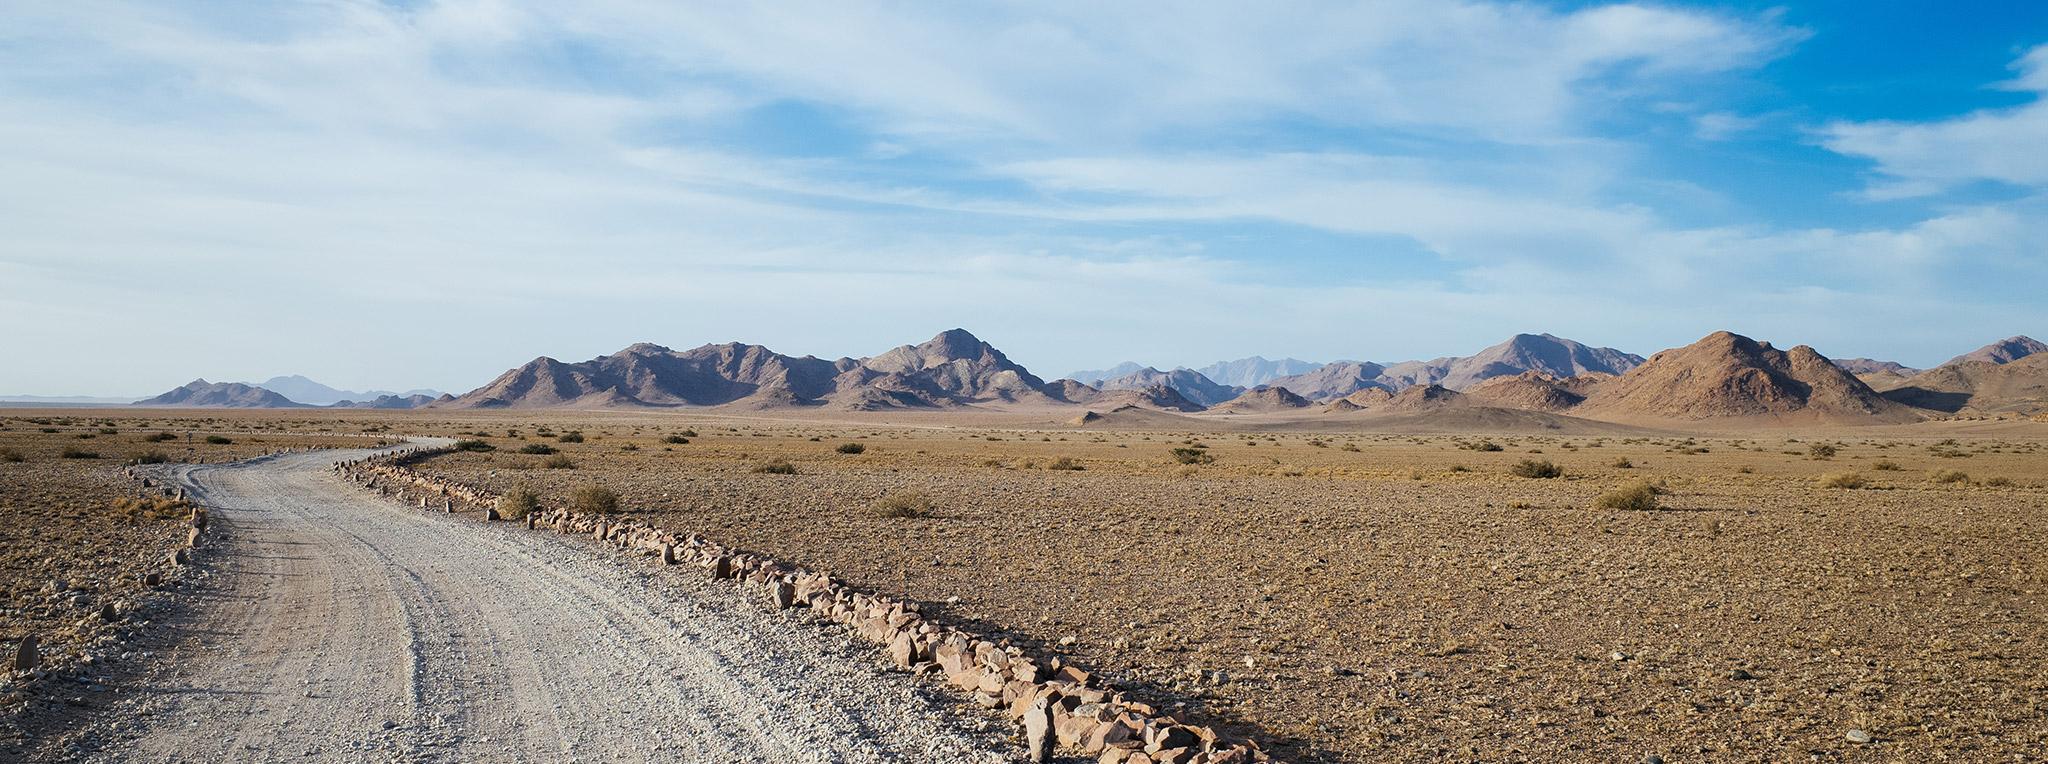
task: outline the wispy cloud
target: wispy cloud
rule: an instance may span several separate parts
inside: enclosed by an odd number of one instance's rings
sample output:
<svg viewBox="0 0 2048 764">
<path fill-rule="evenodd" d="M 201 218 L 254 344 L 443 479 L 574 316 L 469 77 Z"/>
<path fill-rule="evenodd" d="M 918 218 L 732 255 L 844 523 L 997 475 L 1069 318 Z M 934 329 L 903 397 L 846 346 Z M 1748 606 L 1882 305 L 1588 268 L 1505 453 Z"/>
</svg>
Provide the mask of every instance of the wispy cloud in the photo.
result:
<svg viewBox="0 0 2048 764">
<path fill-rule="evenodd" d="M 1767 218 L 1700 227 L 1634 190 L 1670 180 L 1644 171 L 1644 145 L 1609 122 L 1637 110 L 1719 138 L 1749 126 L 1701 87 L 1752 76 L 1806 36 L 1777 17 L 1624 3 L 1573 9 L 1499 2 L 1089 5 L 689 5 L 603 1 L 570 5 L 503 1 L 392 5 L 351 2 L 242 6 L 85 2 L 8 8 L 0 40 L 0 304 L 22 319 L 0 338 L 0 356 L 50 361 L 0 365 L 0 392 L 142 393 L 190 379 L 302 372 L 343 387 L 466 387 L 538 352 L 581 358 L 637 341 L 753 340 L 801 353 L 869 352 L 955 324 L 976 329 L 1043 371 L 1104 362 L 1134 346 L 1167 366 L 1234 354 L 1393 358 L 1474 349 L 1510 331 L 1542 328 L 1642 350 L 1728 326 L 1822 342 L 1860 339 L 1872 322 L 1912 315 L 1930 345 L 1962 326 L 2012 315 L 2009 303 L 1952 304 L 1929 279 L 1966 256 L 2008 275 L 2039 268 L 2020 243 L 2043 233 L 2033 200 L 1946 210 L 1897 225 L 1779 226 Z M 1336 243 L 1304 269 L 1260 237 L 1302 230 Z"/>
</svg>

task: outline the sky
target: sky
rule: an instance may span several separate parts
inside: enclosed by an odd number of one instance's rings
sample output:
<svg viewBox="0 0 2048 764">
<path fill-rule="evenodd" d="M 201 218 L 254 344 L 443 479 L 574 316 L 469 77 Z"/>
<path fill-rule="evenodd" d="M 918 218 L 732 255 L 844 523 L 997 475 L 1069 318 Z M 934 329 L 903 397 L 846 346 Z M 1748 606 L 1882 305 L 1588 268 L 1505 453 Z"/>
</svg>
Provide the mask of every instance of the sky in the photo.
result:
<svg viewBox="0 0 2048 764">
<path fill-rule="evenodd" d="M 1046 378 L 1129 359 L 1165 368 L 1249 356 L 1390 361 L 1467 354 L 1519 332 L 1546 332 L 1646 355 L 1724 329 L 1837 357 L 1876 357 L 1924 367 L 2008 335 L 2048 332 L 2048 4 L 2031 2 L 1608 3 L 1480 1 L 1009 3 L 330 2 L 0 2 L 0 393 L 146 396 L 193 379 L 256 380 L 296 372 L 340 388 L 469 390 L 538 355 L 581 361 L 643 340 L 679 348 L 738 339 L 795 355 L 867 356 L 964 326 Z"/>
</svg>

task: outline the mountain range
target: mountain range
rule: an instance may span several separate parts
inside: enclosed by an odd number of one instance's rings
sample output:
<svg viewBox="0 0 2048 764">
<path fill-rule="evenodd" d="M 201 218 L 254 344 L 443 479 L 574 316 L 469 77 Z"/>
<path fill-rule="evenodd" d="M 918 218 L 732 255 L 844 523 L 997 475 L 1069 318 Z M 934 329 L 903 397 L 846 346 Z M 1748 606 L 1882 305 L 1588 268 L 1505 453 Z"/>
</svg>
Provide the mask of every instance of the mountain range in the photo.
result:
<svg viewBox="0 0 2048 764">
<path fill-rule="evenodd" d="M 1082 406 L 1096 412 L 1130 410 L 1288 417 L 1368 416 L 1441 416 L 1451 412 L 1520 412 L 1474 415 L 1475 419 L 1555 424 L 1556 418 L 1618 422 L 1676 423 L 1731 419 L 1771 423 L 1888 423 L 1956 413 L 2033 413 L 2048 408 L 2048 347 L 2023 336 L 2001 340 L 1929 371 L 1865 358 L 1836 363 L 1806 345 L 1785 350 L 1729 332 L 1717 332 L 1689 345 L 1645 357 L 1545 334 L 1520 334 L 1471 355 L 1394 363 L 1271 361 L 1256 357 L 1207 367 L 1242 381 L 1292 371 L 1250 386 L 1224 383 L 1194 369 L 1161 370 L 1128 362 L 1099 373 L 1122 372 L 1090 383 L 1072 378 L 1045 381 L 964 329 L 951 329 L 924 342 L 861 358 L 794 357 L 746 343 L 711 344 L 681 351 L 645 342 L 578 363 L 538 357 L 461 396 L 385 395 L 355 406 L 383 408 L 647 408 L 724 407 L 740 409 L 933 410 L 968 408 L 1015 410 Z M 196 381 L 141 405 L 288 407 L 302 404 L 261 386 Z"/>
<path fill-rule="evenodd" d="M 443 394 L 439 391 L 428 389 L 417 389 L 400 392 L 376 390 L 357 392 L 333 388 L 301 375 L 277 376 L 263 382 L 247 382 L 239 384 L 266 389 L 279 394 L 297 403 L 316 405 L 328 405 L 346 402 L 373 402 L 380 399 L 403 400 L 422 395 L 430 401 Z"/>
</svg>

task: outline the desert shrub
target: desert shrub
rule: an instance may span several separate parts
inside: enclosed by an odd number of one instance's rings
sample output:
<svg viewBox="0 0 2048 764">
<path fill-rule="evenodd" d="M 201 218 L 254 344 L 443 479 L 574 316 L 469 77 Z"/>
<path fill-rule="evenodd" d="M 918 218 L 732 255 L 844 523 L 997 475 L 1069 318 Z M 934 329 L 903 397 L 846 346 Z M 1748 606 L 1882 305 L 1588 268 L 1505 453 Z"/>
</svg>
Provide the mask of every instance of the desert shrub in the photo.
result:
<svg viewBox="0 0 2048 764">
<path fill-rule="evenodd" d="M 64 448 L 60 454 L 61 458 L 70 459 L 97 459 L 101 457 L 98 453 L 84 450 L 73 447 Z"/>
<path fill-rule="evenodd" d="M 865 452 L 865 445 L 857 442 L 841 443 L 835 450 L 841 454 L 855 455 Z"/>
<path fill-rule="evenodd" d="M 210 435 L 205 438 L 205 443 L 213 445 L 229 445 L 234 443 L 233 439 L 219 435 Z"/>
<path fill-rule="evenodd" d="M 1046 466 L 1046 469 L 1060 471 L 1081 471 L 1086 468 L 1076 460 L 1069 457 L 1062 456 L 1055 459 Z"/>
<path fill-rule="evenodd" d="M 2015 485 L 2015 481 L 2007 477 L 1999 476 L 1984 479 L 1980 484 L 1989 487 L 2011 487 Z"/>
<path fill-rule="evenodd" d="M 19 463 L 25 461 L 25 457 L 19 452 L 10 448 L 8 449 L 0 449 L 0 462 L 11 463 Z"/>
<path fill-rule="evenodd" d="M 1611 462 L 1609 466 L 1620 469 L 1632 469 L 1634 466 L 1631 460 L 1624 457 Z"/>
<path fill-rule="evenodd" d="M 455 450 L 469 452 L 489 452 L 495 450 L 495 446 L 481 440 L 469 439 L 456 441 L 452 446 Z"/>
<path fill-rule="evenodd" d="M 796 475 L 798 471 L 794 465 L 785 460 L 774 460 L 754 467 L 752 472 L 762 474 Z"/>
<path fill-rule="evenodd" d="M 1860 473 L 1854 472 L 1829 473 L 1818 480 L 1820 487 L 1844 489 L 1856 489 L 1865 487 L 1868 483 Z"/>
<path fill-rule="evenodd" d="M 1818 459 L 1825 459 L 1834 457 L 1838 451 L 1837 447 L 1831 444 L 1821 443 L 1813 443 L 1808 447 L 1808 452 L 1811 457 Z"/>
<path fill-rule="evenodd" d="M 572 494 L 570 504 L 575 511 L 585 513 L 608 514 L 619 510 L 619 496 L 615 491 L 599 486 L 584 486 L 576 489 Z"/>
<path fill-rule="evenodd" d="M 541 466 L 548 469 L 576 469 L 575 462 L 566 455 L 556 454 L 544 459 Z"/>
<path fill-rule="evenodd" d="M 584 443 L 584 436 L 579 432 L 569 432 L 557 436 L 556 440 L 561 443 Z"/>
<path fill-rule="evenodd" d="M 1659 490 L 1648 481 L 1638 480 L 1600 495 L 1595 502 L 1596 507 L 1604 509 L 1647 511 L 1660 508 L 1658 497 Z"/>
<path fill-rule="evenodd" d="M 1753 474 L 1756 470 L 1751 466 L 1747 465 L 1737 466 L 1735 471 L 1740 474 Z"/>
<path fill-rule="evenodd" d="M 550 455 L 558 453 L 558 449 L 548 445 L 539 443 L 531 443 L 521 447 L 518 452 L 522 454 L 537 455 Z"/>
<path fill-rule="evenodd" d="M 620 451 L 631 452 L 640 450 L 640 448 L 637 444 L 627 443 L 620 447 Z"/>
<path fill-rule="evenodd" d="M 684 438 L 694 438 L 699 436 L 698 432 L 693 429 L 687 429 L 678 434 Z"/>
<path fill-rule="evenodd" d="M 1456 473 L 1465 473 L 1473 471 L 1468 466 L 1461 464 L 1454 464 L 1447 468 L 1449 472 Z"/>
<path fill-rule="evenodd" d="M 167 432 L 158 432 L 143 436 L 142 442 L 164 442 L 176 440 L 177 436 L 175 434 Z"/>
<path fill-rule="evenodd" d="M 160 464 L 169 461 L 169 457 L 164 452 L 152 450 L 140 454 L 135 457 L 135 461 L 140 464 Z"/>
<path fill-rule="evenodd" d="M 131 522 L 142 519 L 160 519 L 174 517 L 189 510 L 191 505 L 187 501 L 166 497 L 120 497 L 113 500 L 111 505 L 115 512 Z"/>
<path fill-rule="evenodd" d="M 1524 459 L 1513 465 L 1510 469 L 1510 473 L 1519 477 L 1538 479 L 1547 479 L 1560 477 L 1564 474 L 1562 468 L 1554 463 L 1546 460 L 1538 460 Z"/>
<path fill-rule="evenodd" d="M 109 427 L 104 427 L 98 429 L 98 434 L 103 435 L 116 435 L 119 433 L 118 429 Z"/>
<path fill-rule="evenodd" d="M 1947 484 L 1967 482 L 1969 478 L 1968 473 L 1957 470 L 1941 470 L 1933 473 L 1929 476 L 1929 481 L 1940 484 Z"/>
<path fill-rule="evenodd" d="M 498 504 L 498 510 L 501 517 L 510 520 L 519 520 L 540 509 L 537 495 L 532 491 L 523 487 L 517 487 L 500 497 Z"/>
<path fill-rule="evenodd" d="M 1894 462 L 1886 460 L 1879 461 L 1871 465 L 1871 469 L 1875 471 L 1897 471 L 1901 470 L 1901 466 Z"/>
<path fill-rule="evenodd" d="M 669 444 L 687 444 L 690 442 L 688 437 L 680 435 L 669 435 L 663 439 L 663 442 Z"/>
<path fill-rule="evenodd" d="M 1210 464 L 1215 461 L 1214 457 L 1201 448 L 1178 447 L 1172 449 L 1170 453 L 1177 463 L 1192 465 Z"/>
<path fill-rule="evenodd" d="M 923 494 L 915 491 L 905 491 L 894 493 L 879 500 L 870 506 L 870 511 L 878 516 L 888 518 L 913 518 L 930 516 L 934 508 L 933 502 Z"/>
<path fill-rule="evenodd" d="M 1491 441 L 1479 441 L 1479 442 L 1467 444 L 1464 447 L 1469 450 L 1481 452 L 1499 452 L 1504 450 L 1504 447 Z"/>
<path fill-rule="evenodd" d="M 1354 443 L 1347 442 L 1342 447 L 1341 445 L 1340 450 L 1348 452 L 1359 452 L 1362 450 Z"/>
</svg>

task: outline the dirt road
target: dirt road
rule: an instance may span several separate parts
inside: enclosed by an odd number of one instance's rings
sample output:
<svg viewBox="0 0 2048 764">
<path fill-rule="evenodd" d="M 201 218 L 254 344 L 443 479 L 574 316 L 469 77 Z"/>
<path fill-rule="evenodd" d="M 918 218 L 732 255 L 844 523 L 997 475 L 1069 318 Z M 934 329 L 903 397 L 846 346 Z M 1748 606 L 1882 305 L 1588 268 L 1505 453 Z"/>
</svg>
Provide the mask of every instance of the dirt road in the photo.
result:
<svg viewBox="0 0 2048 764">
<path fill-rule="evenodd" d="M 71 757 L 87 761 L 209 762 L 252 761 L 771 761 L 775 762 L 1004 761 L 996 741 L 925 694 L 909 676 L 882 672 L 873 656 L 833 629 L 762 609 L 728 586 L 594 552 L 583 541 L 400 506 L 349 487 L 327 470 L 332 461 L 365 452 L 314 452 L 279 456 L 243 464 L 185 468 L 179 475 L 214 513 L 216 533 L 202 552 L 203 577 L 189 623 L 171 627 L 189 635 L 153 662 L 163 667 L 114 709 L 112 725 L 73 743 Z"/>
</svg>

